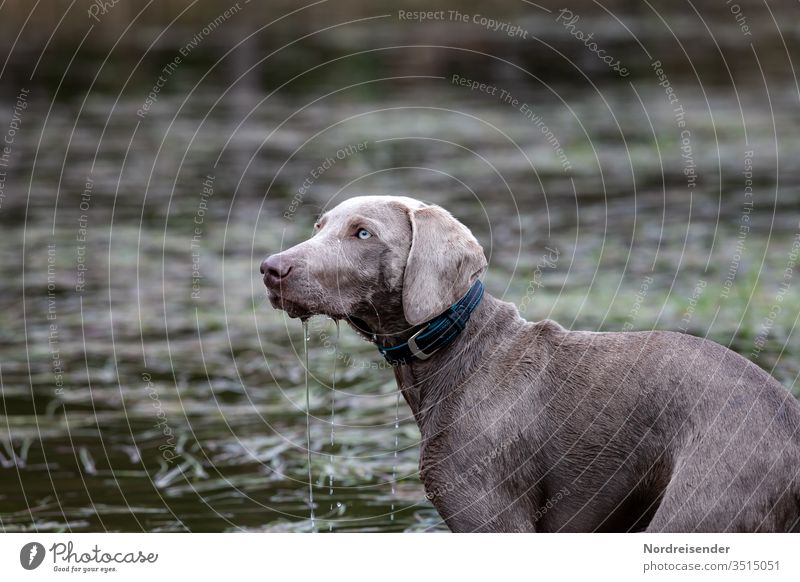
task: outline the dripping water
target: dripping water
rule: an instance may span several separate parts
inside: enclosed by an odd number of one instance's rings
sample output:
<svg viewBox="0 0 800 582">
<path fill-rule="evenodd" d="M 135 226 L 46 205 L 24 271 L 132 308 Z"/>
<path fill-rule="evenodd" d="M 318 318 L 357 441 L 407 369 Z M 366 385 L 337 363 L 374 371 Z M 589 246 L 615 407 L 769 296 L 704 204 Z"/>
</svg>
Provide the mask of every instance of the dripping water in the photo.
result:
<svg viewBox="0 0 800 582">
<path fill-rule="evenodd" d="M 395 505 L 394 500 L 396 492 L 396 486 L 398 459 L 399 437 L 399 414 L 400 394 L 400 390 L 398 389 L 396 396 L 394 431 L 395 442 L 394 443 L 394 451 L 392 475 L 391 486 L 392 501 L 391 508 L 390 521 L 395 521 Z"/>
<path fill-rule="evenodd" d="M 334 470 L 333 466 L 334 460 L 335 432 L 335 408 L 336 386 L 336 366 L 338 359 L 338 354 L 340 333 L 339 320 L 334 320 L 336 330 L 334 346 L 334 361 L 331 388 L 330 434 L 329 480 L 330 514 L 334 516 L 334 504 L 333 500 L 334 486 Z M 329 521 L 329 531 L 333 531 L 333 520 Z"/>
<path fill-rule="evenodd" d="M 308 320 L 304 318 L 302 322 L 303 328 L 304 354 L 305 362 L 305 381 L 306 409 L 306 441 L 308 476 L 310 518 L 312 531 L 315 531 L 315 519 L 311 459 L 311 434 L 310 415 L 309 354 L 308 344 L 309 340 Z"/>
</svg>

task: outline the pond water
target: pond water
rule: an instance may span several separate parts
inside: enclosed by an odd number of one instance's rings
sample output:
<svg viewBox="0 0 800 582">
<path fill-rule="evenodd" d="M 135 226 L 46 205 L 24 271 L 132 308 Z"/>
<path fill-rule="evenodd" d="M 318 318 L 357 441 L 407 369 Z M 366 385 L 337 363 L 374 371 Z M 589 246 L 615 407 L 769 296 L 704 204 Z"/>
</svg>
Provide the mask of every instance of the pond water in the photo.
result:
<svg viewBox="0 0 800 582">
<path fill-rule="evenodd" d="M 417 473 L 419 434 L 404 402 L 395 423 L 396 389 L 392 372 L 372 347 L 323 317 L 310 320 L 308 334 L 308 433 L 304 341 L 302 325 L 269 308 L 257 268 L 263 256 L 305 239 L 317 213 L 350 196 L 368 193 L 406 194 L 442 204 L 473 229 L 490 257 L 487 291 L 517 304 L 528 319 L 554 318 L 567 327 L 593 330 L 680 329 L 726 344 L 760 364 L 797 393 L 800 346 L 796 326 L 800 305 L 795 279 L 778 318 L 770 318 L 799 231 L 800 208 L 800 125 L 794 81 L 769 85 L 770 107 L 765 107 L 765 89 L 754 82 L 738 94 L 728 88 L 675 83 L 691 129 L 690 154 L 698 179 L 687 183 L 687 145 L 668 99 L 654 76 L 593 90 L 510 82 L 504 86 L 530 106 L 531 113 L 454 84 L 446 76 L 416 81 L 384 80 L 374 93 L 361 87 L 323 98 L 316 92 L 273 96 L 245 118 L 219 85 L 191 97 L 166 93 L 143 119 L 136 114 L 142 95 L 98 93 L 56 101 L 34 87 L 13 156 L 15 167 L 0 213 L 3 231 L 0 313 L 0 529 L 7 531 L 310 531 L 309 476 L 317 531 L 437 531 L 445 529 L 422 489 Z M 540 124 L 553 131 L 565 155 L 561 155 Z M 743 214 L 750 229 L 742 238 Z"/>
</svg>

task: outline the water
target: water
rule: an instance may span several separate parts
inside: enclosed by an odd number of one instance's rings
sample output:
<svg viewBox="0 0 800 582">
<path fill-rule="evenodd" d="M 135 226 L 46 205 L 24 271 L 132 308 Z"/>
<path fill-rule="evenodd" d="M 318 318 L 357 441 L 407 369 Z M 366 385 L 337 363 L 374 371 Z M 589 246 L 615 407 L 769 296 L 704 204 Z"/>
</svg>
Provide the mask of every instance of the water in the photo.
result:
<svg viewBox="0 0 800 582">
<path fill-rule="evenodd" d="M 306 405 L 305 409 L 306 417 L 306 447 L 308 474 L 308 500 L 311 526 L 311 530 L 315 531 L 315 518 L 314 503 L 313 482 L 311 456 L 311 414 L 310 385 L 309 380 L 310 376 L 308 343 L 310 339 L 308 335 L 308 320 L 304 318 L 302 322 L 303 332 L 303 342 L 305 366 L 305 387 Z"/>
<path fill-rule="evenodd" d="M 332 517 L 336 515 L 334 503 L 334 458 L 335 436 L 335 417 L 336 395 L 336 374 L 339 352 L 340 330 L 340 325 L 338 320 L 334 320 L 335 330 L 333 367 L 331 385 L 331 394 L 330 398 L 331 402 L 330 415 L 330 455 L 329 460 L 330 464 L 329 479 L 330 512 Z M 329 521 L 329 531 L 333 531 L 333 521 Z"/>
<path fill-rule="evenodd" d="M 394 499 L 396 494 L 397 469 L 398 461 L 399 439 L 399 410 L 401 393 L 398 387 L 396 396 L 395 407 L 394 432 L 394 447 L 391 486 L 391 493 L 392 499 Z M 393 500 L 391 506 L 390 520 L 395 521 L 395 505 Z"/>
<path fill-rule="evenodd" d="M 679 135 L 662 89 L 648 79 L 635 81 L 656 133 L 622 88 L 602 94 L 623 125 L 624 144 L 596 93 L 571 89 L 569 102 L 582 124 L 535 86 L 522 83 L 511 92 L 531 99 L 568 149 L 576 176 L 567 179 L 548 145 L 515 110 L 472 92 L 460 92 L 444 84 L 414 93 L 361 94 L 363 101 L 317 102 L 302 115 L 291 117 L 301 96 L 272 98 L 246 122 L 254 130 L 231 135 L 229 123 L 202 94 L 181 109 L 146 192 L 140 174 L 153 165 L 154 143 L 182 103 L 167 91 L 134 136 L 135 115 L 108 115 L 117 97 L 94 92 L 82 114 L 81 99 L 59 102 L 42 128 L 49 101 L 32 103 L 13 150 L 18 177 L 9 174 L 5 197 L 1 207 L 0 292 L 0 529 L 7 531 L 303 531 L 318 526 L 317 503 L 339 517 L 327 520 L 332 531 L 395 531 L 442 528 L 417 478 L 419 435 L 413 422 L 400 424 L 398 388 L 374 347 L 344 328 L 332 352 L 309 329 L 268 306 L 258 272 L 258 258 L 306 238 L 316 215 L 342 185 L 356 184 L 340 194 L 407 192 L 439 202 L 469 224 L 490 254 L 487 291 L 526 307 L 526 319 L 552 318 L 574 329 L 620 329 L 630 320 L 644 274 L 656 265 L 653 284 L 631 323 L 637 329 L 687 329 L 748 355 L 778 290 L 800 214 L 800 175 L 787 163 L 775 193 L 776 144 L 784 161 L 800 158 L 800 123 L 791 75 L 782 85 L 769 83 L 777 103 L 773 119 L 755 82 L 739 91 L 762 191 L 750 216 L 751 227 L 730 296 L 719 299 L 734 254 L 742 211 L 741 113 L 736 95 L 720 85 L 705 88 L 714 107 L 713 125 L 697 86 L 675 85 L 691 118 L 693 147 L 703 179 L 689 197 L 681 171 Z M 231 137 L 229 151 L 252 153 L 259 147 L 263 128 L 272 128 L 291 120 L 261 152 L 246 176 L 253 186 L 231 197 L 240 176 L 221 160 L 197 252 L 203 277 L 198 298 L 192 297 L 192 241 L 201 187 L 212 160 Z M 757 362 L 789 387 L 800 370 L 800 342 L 790 320 L 775 325 Z M 319 131 L 354 112 L 383 109 L 388 105 L 439 104 L 489 120 L 532 154 L 537 174 L 513 146 L 480 123 L 442 112 L 389 110 Z M 357 138 L 370 141 L 365 153 L 337 162 L 309 192 L 291 220 L 284 218 L 297 187 L 321 161 Z M 83 213 L 89 218 L 86 287 L 76 293 L 76 232 Z M 557 267 L 537 274 L 542 287 L 529 283 L 545 244 L 561 250 Z M 320 134 L 287 165 L 268 196 L 263 194 L 275 171 L 307 136 Z M 445 139 L 480 153 L 501 167 L 506 187 L 466 149 L 446 146 Z M 90 166 L 97 159 L 90 210 L 78 208 Z M 682 320 L 699 279 L 707 282 L 686 326 Z M 782 313 L 800 313 L 799 296 L 785 295 Z M 55 389 L 54 349 L 63 367 L 64 390 Z M 141 97 L 121 97 L 118 111 L 137 111 Z M 53 297 L 48 297 L 48 245 L 53 245 Z M 435 137 L 438 141 L 379 141 L 408 134 Z M 331 400 L 313 398 L 313 385 L 331 385 Z M 772 143 L 773 123 L 783 131 L 780 144 Z M 599 162 L 582 133 L 584 127 L 600 155 Z M 67 157 L 64 139 L 77 120 Z M 479 193 L 478 200 L 448 173 Z M 57 213 L 54 197 L 63 174 Z M 424 166 L 445 173 L 404 169 Z M 629 179 L 634 163 L 638 189 Z"/>
</svg>

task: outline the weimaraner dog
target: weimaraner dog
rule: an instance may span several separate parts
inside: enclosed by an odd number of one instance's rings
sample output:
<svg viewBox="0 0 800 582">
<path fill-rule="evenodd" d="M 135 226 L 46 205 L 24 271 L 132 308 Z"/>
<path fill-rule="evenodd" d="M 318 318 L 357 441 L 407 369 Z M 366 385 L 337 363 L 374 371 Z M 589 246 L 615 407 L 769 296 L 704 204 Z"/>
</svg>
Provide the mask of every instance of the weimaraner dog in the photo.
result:
<svg viewBox="0 0 800 582">
<path fill-rule="evenodd" d="M 514 305 L 484 294 L 480 278 L 488 264 L 481 246 L 468 229 L 443 208 L 405 197 L 367 196 L 350 199 L 321 216 L 311 239 L 266 259 L 260 266 L 272 305 L 302 319 L 319 313 L 347 321 L 356 331 L 372 341 L 392 364 L 398 385 L 421 430 L 420 475 L 428 496 L 452 531 L 536 532 L 647 531 L 659 532 L 800 531 L 800 404 L 777 381 L 748 360 L 711 341 L 668 331 L 602 333 L 567 330 L 553 321 L 527 322 Z"/>
</svg>

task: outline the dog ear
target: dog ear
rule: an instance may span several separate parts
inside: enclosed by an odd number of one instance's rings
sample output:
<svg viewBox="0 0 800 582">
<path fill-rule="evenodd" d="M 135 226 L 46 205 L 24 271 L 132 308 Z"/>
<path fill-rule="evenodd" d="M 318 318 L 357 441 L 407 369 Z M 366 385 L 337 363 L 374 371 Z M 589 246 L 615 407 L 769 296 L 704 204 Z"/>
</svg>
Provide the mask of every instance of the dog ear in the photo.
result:
<svg viewBox="0 0 800 582">
<path fill-rule="evenodd" d="M 488 265 L 482 248 L 469 229 L 441 207 L 432 205 L 416 209 L 409 209 L 412 233 L 412 241 L 404 274 L 402 299 L 404 315 L 409 324 L 416 325 L 432 319 L 445 311 L 465 294 Z"/>
</svg>

